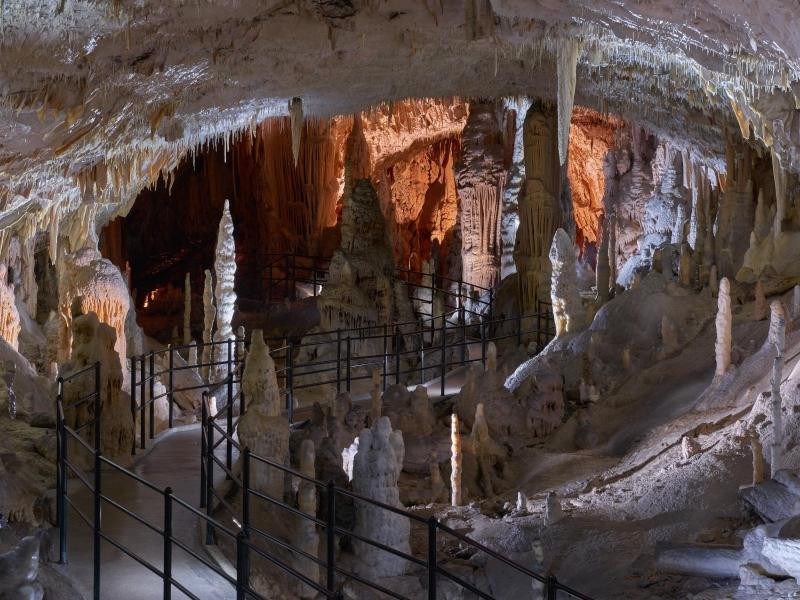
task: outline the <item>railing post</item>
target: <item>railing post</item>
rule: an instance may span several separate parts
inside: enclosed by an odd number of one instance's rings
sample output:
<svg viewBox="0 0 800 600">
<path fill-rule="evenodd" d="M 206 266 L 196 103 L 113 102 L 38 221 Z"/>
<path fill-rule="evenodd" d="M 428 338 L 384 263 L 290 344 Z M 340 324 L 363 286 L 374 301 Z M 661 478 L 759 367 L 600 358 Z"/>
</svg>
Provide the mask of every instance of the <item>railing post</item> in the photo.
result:
<svg viewBox="0 0 800 600">
<path fill-rule="evenodd" d="M 59 530 L 59 564 L 65 564 L 67 559 L 67 518 L 65 500 L 67 493 L 67 479 L 66 475 L 67 447 L 66 433 L 64 427 L 63 402 L 63 378 L 58 376 L 57 383 L 57 439 L 58 443 L 57 480 L 57 511 Z"/>
<path fill-rule="evenodd" d="M 544 589 L 544 600 L 557 600 L 558 586 L 556 577 L 550 573 L 546 579 Z"/>
<path fill-rule="evenodd" d="M 146 360 L 143 355 L 140 360 L 140 371 L 141 375 L 140 390 L 140 449 L 143 450 L 146 448 L 146 395 L 145 391 L 146 379 Z"/>
<path fill-rule="evenodd" d="M 395 384 L 400 384 L 400 373 L 401 351 L 401 335 L 400 331 L 397 326 L 395 329 Z"/>
<path fill-rule="evenodd" d="M 465 317 L 465 310 L 462 305 L 459 309 L 459 325 L 461 329 L 461 337 L 460 360 L 461 365 L 464 365 L 466 360 L 467 344 L 466 328 Z"/>
<path fill-rule="evenodd" d="M 425 382 L 425 356 L 424 339 L 424 335 L 421 331 L 419 335 L 420 353 L 419 359 L 420 361 L 420 382 L 421 384 Z"/>
<path fill-rule="evenodd" d="M 352 353 L 351 344 L 351 338 L 349 335 L 346 339 L 346 391 L 349 393 L 351 390 L 351 351 Z"/>
<path fill-rule="evenodd" d="M 94 600 L 100 600 L 101 550 L 100 546 L 101 542 L 101 528 L 102 524 L 101 503 L 101 496 L 102 492 L 101 483 L 101 455 L 100 451 L 97 447 L 94 452 L 94 504 L 93 527 L 93 596 Z"/>
<path fill-rule="evenodd" d="M 341 343 L 342 333 L 341 329 L 337 329 L 337 339 L 336 358 L 336 373 L 337 389 L 337 393 L 341 393 Z"/>
<path fill-rule="evenodd" d="M 294 376 L 293 371 L 293 351 L 294 347 L 293 342 L 289 341 L 287 348 L 287 408 L 288 418 L 290 425 L 293 421 L 294 397 L 293 390 L 293 380 Z"/>
<path fill-rule="evenodd" d="M 332 481 L 327 484 L 327 496 L 326 500 L 327 508 L 326 539 L 326 554 L 327 592 L 335 592 L 336 579 L 335 564 L 335 548 L 336 542 L 335 531 L 336 515 L 335 486 Z"/>
<path fill-rule="evenodd" d="M 164 600 L 170 600 L 172 587 L 172 515 L 172 487 L 166 487 L 164 491 L 164 512 L 163 535 L 163 596 Z"/>
<path fill-rule="evenodd" d="M 436 546 L 437 540 L 437 519 L 432 515 L 428 520 L 427 572 L 428 574 L 428 600 L 436 600 L 437 596 L 437 550 Z"/>
<path fill-rule="evenodd" d="M 136 365 L 136 357 L 131 357 L 131 373 L 130 396 L 131 402 L 130 404 L 131 410 L 133 434 L 132 438 L 132 449 L 131 454 L 136 455 L 136 408 L 136 390 L 137 386 L 136 373 L 137 372 Z"/>
<path fill-rule="evenodd" d="M 485 370 L 486 364 L 487 347 L 486 332 L 486 322 L 481 320 L 480 327 L 481 355 L 482 364 Z"/>
<path fill-rule="evenodd" d="M 227 400 L 226 423 L 226 466 L 229 473 L 232 469 L 232 452 L 233 448 L 232 441 L 232 437 L 234 432 L 233 423 L 233 379 L 232 356 L 233 347 L 231 338 L 226 341 L 227 347 Z M 226 473 L 226 479 L 231 479 L 230 475 Z"/>
<path fill-rule="evenodd" d="M 206 487 L 204 491 L 206 500 L 205 503 L 206 513 L 209 518 L 213 515 L 213 498 L 214 476 L 214 428 L 212 424 L 213 415 L 207 412 L 206 437 Z M 210 545 L 215 543 L 215 534 L 210 519 L 206 521 L 206 544 Z"/>
<path fill-rule="evenodd" d="M 208 450 L 206 443 L 206 428 L 209 426 L 207 422 L 207 401 L 208 395 L 207 391 L 203 391 L 201 401 L 201 454 L 200 477 L 200 508 L 204 508 L 206 499 L 206 454 Z"/>
<path fill-rule="evenodd" d="M 151 351 L 149 357 L 149 369 L 150 373 L 149 386 L 150 395 L 149 414 L 149 438 L 154 439 L 155 421 L 154 407 L 155 403 L 155 364 L 154 351 Z"/>
<path fill-rule="evenodd" d="M 244 447 L 242 457 L 242 530 L 243 542 L 237 558 L 237 581 L 239 581 L 243 592 L 242 599 L 246 597 L 245 591 L 249 586 L 249 574 L 250 570 L 249 551 L 249 547 L 246 542 L 249 538 L 250 514 L 250 503 L 249 499 L 250 481 L 250 448 Z"/>
<path fill-rule="evenodd" d="M 382 376 L 382 391 L 385 392 L 387 385 L 388 363 L 388 348 L 389 342 L 388 329 L 388 325 L 384 323 L 383 328 L 383 353 Z"/>
<path fill-rule="evenodd" d="M 447 362 L 446 357 L 446 327 L 447 321 L 444 313 L 442 316 L 442 327 L 441 334 L 442 338 L 441 347 L 441 380 L 440 384 L 441 390 L 440 396 L 444 397 L 445 395 Z"/>
<path fill-rule="evenodd" d="M 168 428 L 172 430 L 173 426 L 174 408 L 173 409 L 174 399 L 174 384 L 173 380 L 174 358 L 174 350 L 171 343 L 169 346 L 168 369 L 169 367 L 168 376 Z"/>
<path fill-rule="evenodd" d="M 246 563 L 247 541 L 248 537 L 246 531 L 242 531 L 237 535 L 236 542 L 236 551 L 237 557 L 236 570 L 237 574 L 236 581 L 236 600 L 245 600 L 247 595 L 247 590 L 249 586 L 249 575 Z"/>
</svg>

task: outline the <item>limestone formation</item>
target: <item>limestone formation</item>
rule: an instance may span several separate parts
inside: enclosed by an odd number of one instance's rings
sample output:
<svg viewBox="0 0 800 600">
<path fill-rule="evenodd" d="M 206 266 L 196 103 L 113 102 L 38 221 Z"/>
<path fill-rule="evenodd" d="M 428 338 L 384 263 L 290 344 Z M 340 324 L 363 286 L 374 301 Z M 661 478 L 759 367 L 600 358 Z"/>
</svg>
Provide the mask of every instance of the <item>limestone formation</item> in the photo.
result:
<svg viewBox="0 0 800 600">
<path fill-rule="evenodd" d="M 192 340 L 191 329 L 191 280 L 190 273 L 187 272 L 185 277 L 184 290 L 184 305 L 183 328 L 183 345 L 188 346 Z"/>
<path fill-rule="evenodd" d="M 756 283 L 754 293 L 754 318 L 757 322 L 765 319 L 767 315 L 768 306 L 765 295 L 763 284 L 759 279 Z"/>
<path fill-rule="evenodd" d="M 719 283 L 717 278 L 717 274 L 716 265 L 711 265 L 709 273 L 709 286 L 712 296 L 715 297 L 719 294 Z"/>
<path fill-rule="evenodd" d="M 598 252 L 596 272 L 596 286 L 598 302 L 602 304 L 606 302 L 610 299 L 611 281 L 611 271 L 609 261 L 609 245 L 610 231 L 604 227 L 602 240 L 600 248 Z"/>
<path fill-rule="evenodd" d="M 110 458 L 128 454 L 131 448 L 133 436 L 129 403 L 122 396 L 122 371 L 118 355 L 115 350 L 115 330 L 110 326 L 101 322 L 95 313 L 76 316 L 72 321 L 72 350 L 70 360 L 60 368 L 60 375 L 66 377 L 96 363 L 100 362 L 100 437 L 101 451 Z M 83 428 L 82 432 L 89 444 L 93 445 L 96 425 L 95 403 L 91 401 L 82 404 L 65 415 L 69 425 L 76 429 L 90 422 L 95 424 Z M 94 391 L 95 380 L 91 370 L 64 387 L 64 403 L 69 406 L 78 399 L 90 396 Z"/>
<path fill-rule="evenodd" d="M 753 471 L 752 478 L 752 485 L 756 485 L 764 481 L 764 462 L 762 444 L 757 432 L 751 431 L 749 435 L 752 457 L 752 467 Z"/>
<path fill-rule="evenodd" d="M 248 410 L 239 421 L 237 430 L 242 447 L 249 447 L 252 453 L 280 464 L 288 465 L 289 455 L 289 426 L 286 417 L 282 415 L 281 396 L 277 381 L 274 362 L 271 358 L 261 330 L 254 330 L 242 378 L 242 390 L 247 400 Z M 252 475 L 251 483 L 255 489 L 275 499 L 282 499 L 284 491 L 284 473 L 257 461 L 252 461 L 251 466 Z"/>
<path fill-rule="evenodd" d="M 791 315 L 792 319 L 800 318 L 800 285 L 795 285 L 793 289 L 792 296 L 792 311 Z"/>
<path fill-rule="evenodd" d="M 398 484 L 398 479 L 403 466 L 404 448 L 402 432 L 393 429 L 388 418 L 382 416 L 372 427 L 361 432 L 353 466 L 353 492 L 392 506 L 401 507 Z M 390 512 L 371 504 L 356 501 L 356 512 L 355 533 L 405 553 L 410 553 L 410 523 L 407 517 Z M 361 575 L 373 578 L 390 577 L 404 574 L 409 565 L 404 559 L 382 552 L 375 552 L 372 547 L 355 540 L 356 554 L 360 560 L 357 570 Z"/>
<path fill-rule="evenodd" d="M 575 253 L 573 245 L 569 237 L 563 229 L 558 229 L 554 236 L 549 255 L 552 268 L 551 295 L 555 325 L 556 337 L 576 332 L 584 325 L 585 315 L 579 293 L 575 268 Z"/>
<path fill-rule="evenodd" d="M 85 248 L 64 258 L 58 284 L 60 329 L 58 362 L 65 362 L 69 357 L 74 330 L 72 320 L 76 309 L 79 314 L 95 313 L 101 322 L 109 325 L 114 329 L 116 337 L 115 350 L 118 354 L 124 380 L 128 378 L 127 349 L 125 325 L 130 307 L 130 296 L 120 270 L 93 248 Z"/>
<path fill-rule="evenodd" d="M 299 517 L 296 522 L 295 535 L 297 546 L 303 551 L 312 556 L 317 556 L 319 548 L 319 538 L 314 521 Z M 317 513 L 317 490 L 316 485 L 302 478 L 298 483 L 297 504 L 299 510 L 310 517 L 315 517 Z M 300 472 L 312 479 L 316 477 L 315 466 L 315 446 L 312 440 L 307 439 L 302 442 L 300 450 Z M 319 565 L 302 557 L 297 557 L 295 568 L 313 581 L 319 581 L 320 573 Z M 302 590 L 303 597 L 313 598 L 317 595 L 313 587 L 303 585 Z"/>
<path fill-rule="evenodd" d="M 552 491 L 547 493 L 544 517 L 544 523 L 546 527 L 551 526 L 563 519 L 564 516 L 561 504 L 556 493 Z"/>
<path fill-rule="evenodd" d="M 501 103 L 493 101 L 478 101 L 470 104 L 470 113 L 462 134 L 462 158 L 457 167 L 457 184 L 460 216 L 462 277 L 465 283 L 486 288 L 494 287 L 499 279 L 502 250 L 501 230 L 503 197 L 506 175 L 503 140 L 505 114 Z"/>
<path fill-rule="evenodd" d="M 370 392 L 371 398 L 370 420 L 374 423 L 382 416 L 382 408 L 381 375 L 381 371 L 375 367 L 372 372 L 372 388 Z"/>
<path fill-rule="evenodd" d="M 461 487 L 462 467 L 462 459 L 461 437 L 459 429 L 459 418 L 454 412 L 451 416 L 451 506 L 460 506 L 462 503 L 462 491 Z"/>
<path fill-rule="evenodd" d="M 481 497 L 492 497 L 497 491 L 495 479 L 496 467 L 501 460 L 507 455 L 499 444 L 491 438 L 484 411 L 484 403 L 479 403 L 476 408 L 470 440 L 471 446 L 471 453 L 474 458 L 476 465 L 475 481 L 481 492 Z"/>
<path fill-rule="evenodd" d="M 550 266 L 547 241 L 551 239 L 561 221 L 561 210 L 559 202 L 561 187 L 560 169 L 558 159 L 557 115 L 554 110 L 539 103 L 533 103 L 528 110 L 523 127 L 523 135 L 525 151 L 525 182 L 519 202 L 520 220 L 513 255 L 519 277 L 520 299 L 523 314 L 534 314 L 537 310 L 539 301 L 548 300 L 550 296 Z"/>
<path fill-rule="evenodd" d="M 662 350 L 664 356 L 674 351 L 678 348 L 679 340 L 678 330 L 674 322 L 666 315 L 662 315 L 661 328 Z"/>
<path fill-rule="evenodd" d="M 679 276 L 681 285 L 689 287 L 692 283 L 692 261 L 690 248 L 688 242 L 683 242 L 680 247 L 681 249 L 679 263 Z"/>
<path fill-rule="evenodd" d="M 202 367 L 201 368 L 201 375 L 205 381 L 210 382 L 209 378 L 211 370 L 209 366 L 212 356 L 212 348 L 211 343 L 213 339 L 213 328 L 216 316 L 216 310 L 214 302 L 212 272 L 206 268 L 205 272 L 203 302 L 204 310 L 203 346 L 201 356 Z"/>
<path fill-rule="evenodd" d="M 683 460 L 685 461 L 696 455 L 702 451 L 702 448 L 698 441 L 694 438 L 689 436 L 683 436 L 681 445 L 682 455 Z"/>
<path fill-rule="evenodd" d="M 778 353 L 773 360 L 773 366 L 771 378 L 771 396 L 770 400 L 772 421 L 772 440 L 770 448 L 770 465 L 771 477 L 775 477 L 776 473 L 782 468 L 783 440 L 784 433 L 783 426 L 781 385 L 783 361 L 784 361 L 782 353 Z"/>
<path fill-rule="evenodd" d="M 497 348 L 494 342 L 490 342 L 487 344 L 486 357 L 486 371 L 490 371 L 494 372 L 497 371 Z"/>
<path fill-rule="evenodd" d="M 431 490 L 430 501 L 432 503 L 444 503 L 448 501 L 448 490 L 442 478 L 439 465 L 432 457 L 429 465 L 430 473 Z"/>
<path fill-rule="evenodd" d="M 716 367 L 715 373 L 717 377 L 724 375 L 727 371 L 730 365 L 731 358 L 732 336 L 731 330 L 732 326 L 732 316 L 730 294 L 730 284 L 727 277 L 723 277 L 720 282 L 718 300 L 718 306 L 716 320 L 716 341 L 715 345 Z"/>
<path fill-rule="evenodd" d="M 21 328 L 20 322 L 20 318 L 15 301 L 14 289 L 6 284 L 7 280 L 7 269 L 5 264 L 0 263 L 0 336 L 16 350 L 18 349 L 19 345 L 18 341 Z"/>
<path fill-rule="evenodd" d="M 235 338 L 232 323 L 237 296 L 234 288 L 235 284 L 236 262 L 235 243 L 233 234 L 234 228 L 227 199 L 224 204 L 217 237 L 214 266 L 215 272 L 215 283 L 214 296 L 216 303 L 216 314 L 214 342 L 223 342 Z M 216 363 L 228 360 L 228 346 L 224 344 L 217 344 L 213 355 Z M 211 371 L 216 373 L 215 381 L 222 380 L 227 374 L 225 365 L 219 365 Z"/>
</svg>

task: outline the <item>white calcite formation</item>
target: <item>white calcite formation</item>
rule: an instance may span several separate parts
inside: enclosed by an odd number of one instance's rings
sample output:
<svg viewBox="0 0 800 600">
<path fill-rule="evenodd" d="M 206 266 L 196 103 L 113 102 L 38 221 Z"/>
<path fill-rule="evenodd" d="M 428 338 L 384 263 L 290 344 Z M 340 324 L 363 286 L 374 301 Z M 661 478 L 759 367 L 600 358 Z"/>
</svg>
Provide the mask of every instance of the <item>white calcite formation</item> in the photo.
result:
<svg viewBox="0 0 800 600">
<path fill-rule="evenodd" d="M 558 229 L 554 235 L 549 255 L 552 268 L 551 295 L 555 325 L 556 336 L 568 334 L 577 332 L 585 323 L 585 315 L 580 298 L 575 268 L 575 252 L 574 247 L 567 233 L 562 229 Z"/>
<path fill-rule="evenodd" d="M 21 328 L 20 317 L 15 301 L 14 289 L 6 284 L 7 278 L 7 269 L 5 264 L 0 263 L 0 337 L 10 344 L 16 350 L 19 346 L 19 336 Z"/>
<path fill-rule="evenodd" d="M 203 301 L 204 313 L 203 346 L 201 354 L 201 375 L 205 381 L 209 381 L 210 369 L 209 365 L 211 361 L 212 353 L 213 328 L 216 315 L 216 309 L 214 305 L 213 282 L 212 274 L 210 270 L 205 270 Z"/>
<path fill-rule="evenodd" d="M 361 432 L 353 466 L 353 490 L 357 493 L 386 504 L 401 508 L 398 484 L 405 451 L 402 432 L 393 429 L 388 418 L 382 416 L 372 427 Z M 407 517 L 390 512 L 368 503 L 356 502 L 355 508 L 356 512 L 355 533 L 381 543 L 401 552 L 410 553 L 410 522 Z M 355 540 L 356 554 L 361 561 L 358 570 L 361 575 L 373 578 L 390 577 L 404 574 L 409 565 L 404 559 L 382 552 L 375 552 L 371 547 Z"/>
<path fill-rule="evenodd" d="M 459 426 L 459 420 L 457 414 L 453 413 L 451 416 L 451 495 L 450 501 L 452 506 L 460 506 L 462 503 L 462 467 L 463 461 L 461 437 Z"/>
<path fill-rule="evenodd" d="M 58 361 L 63 362 L 69 357 L 73 334 L 72 317 L 76 310 L 82 314 L 95 313 L 101 322 L 109 325 L 114 329 L 116 337 L 114 348 L 118 356 L 124 380 L 127 384 L 129 374 L 127 360 L 126 322 L 131 302 L 127 286 L 118 268 L 93 248 L 85 248 L 64 258 L 58 285 L 59 300 L 58 311 L 60 322 Z"/>
<path fill-rule="evenodd" d="M 215 332 L 213 338 L 215 342 L 224 342 L 234 338 L 232 323 L 237 298 L 235 290 L 236 257 L 234 235 L 234 227 L 227 199 L 223 207 L 223 211 L 219 226 L 216 245 L 214 266 L 215 280 L 214 294 L 216 310 Z M 227 344 L 221 343 L 215 346 L 213 354 L 214 362 L 223 362 L 229 358 Z M 221 364 L 210 370 L 215 374 L 214 381 L 223 380 L 227 375 L 227 365 Z"/>
<path fill-rule="evenodd" d="M 247 411 L 239 421 L 237 430 L 241 446 L 250 448 L 251 452 L 266 459 L 288 466 L 289 456 L 289 426 L 286 416 L 282 414 L 281 396 L 277 381 L 274 362 L 271 358 L 261 330 L 254 330 L 242 377 L 242 390 L 246 397 Z M 275 499 L 282 499 L 284 491 L 284 472 L 270 467 L 254 459 L 251 463 L 251 483 L 255 489 Z M 262 520 L 270 512 L 264 510 Z"/>
<path fill-rule="evenodd" d="M 715 346 L 716 366 L 715 376 L 721 376 L 725 374 L 730 366 L 731 357 L 732 335 L 732 317 L 730 293 L 730 284 L 727 278 L 724 276 L 720 282 L 718 300 L 718 306 L 716 320 L 716 342 Z"/>
<path fill-rule="evenodd" d="M 561 222 L 561 208 L 559 202 L 561 180 L 558 159 L 556 111 L 539 103 L 535 103 L 530 106 L 524 122 L 523 131 L 525 166 L 525 182 L 519 200 L 519 224 L 513 254 L 518 276 L 523 314 L 534 314 L 538 309 L 537 301 L 550 300 L 550 265 L 547 242 Z"/>
<path fill-rule="evenodd" d="M 77 315 L 72 321 L 72 348 L 70 360 L 60 368 L 60 375 L 66 377 L 96 363 L 100 362 L 100 406 L 101 414 L 100 431 L 101 452 L 110 458 L 127 455 L 132 447 L 133 435 L 129 403 L 122 395 L 123 378 L 119 357 L 115 350 L 115 330 L 99 320 L 94 312 L 83 315 Z M 68 405 L 95 392 L 95 374 L 90 370 L 66 385 L 64 391 L 64 402 Z M 77 428 L 96 419 L 94 400 L 90 400 L 67 412 L 65 417 L 70 427 Z M 94 425 L 83 429 L 83 434 L 90 445 L 94 444 Z M 82 452 L 82 459 L 89 460 Z"/>
<path fill-rule="evenodd" d="M 784 434 L 783 425 L 781 385 L 783 376 L 784 354 L 786 343 L 786 312 L 782 301 L 775 300 L 771 304 L 770 328 L 768 334 L 768 342 L 774 349 L 774 356 L 770 383 L 771 387 L 771 396 L 770 400 L 772 423 L 772 436 L 770 462 L 771 475 L 774 479 L 777 472 L 782 468 L 783 440 Z"/>
</svg>

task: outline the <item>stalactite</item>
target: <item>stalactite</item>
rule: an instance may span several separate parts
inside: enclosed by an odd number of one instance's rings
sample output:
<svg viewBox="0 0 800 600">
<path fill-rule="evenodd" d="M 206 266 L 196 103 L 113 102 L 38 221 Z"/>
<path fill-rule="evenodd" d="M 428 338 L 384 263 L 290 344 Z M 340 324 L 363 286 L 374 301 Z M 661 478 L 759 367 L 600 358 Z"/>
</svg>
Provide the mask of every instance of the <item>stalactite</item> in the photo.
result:
<svg viewBox="0 0 800 600">
<path fill-rule="evenodd" d="M 297 167 L 300 150 L 300 145 L 304 120 L 302 98 L 295 97 L 291 100 L 289 108 L 291 124 L 292 140 L 292 153 L 295 167 Z"/>
<path fill-rule="evenodd" d="M 567 161 L 570 125 L 574 101 L 576 82 L 576 71 L 577 63 L 582 47 L 581 41 L 576 37 L 560 39 L 558 44 L 557 65 L 558 87 L 558 145 L 560 164 L 565 165 Z"/>
<path fill-rule="evenodd" d="M 5 264 L 0 263 L 0 336 L 12 347 L 18 351 L 18 340 L 21 329 L 20 321 L 20 317 L 16 306 L 13 287 L 6 286 L 7 276 L 7 268 Z"/>
<path fill-rule="evenodd" d="M 787 196 L 787 173 L 782 164 L 780 155 L 773 148 L 771 149 L 772 167 L 775 188 L 776 208 L 773 229 L 775 236 L 779 235 L 782 230 L 783 222 L 786 216 Z"/>
</svg>

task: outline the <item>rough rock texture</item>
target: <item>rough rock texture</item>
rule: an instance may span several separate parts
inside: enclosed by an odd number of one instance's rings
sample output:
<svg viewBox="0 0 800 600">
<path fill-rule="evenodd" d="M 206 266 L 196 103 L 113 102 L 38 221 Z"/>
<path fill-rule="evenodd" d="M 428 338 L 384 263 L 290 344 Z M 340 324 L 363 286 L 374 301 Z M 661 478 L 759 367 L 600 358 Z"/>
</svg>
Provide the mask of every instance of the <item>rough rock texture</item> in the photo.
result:
<svg viewBox="0 0 800 600">
<path fill-rule="evenodd" d="M 0 264 L 0 336 L 10 344 L 14 349 L 18 349 L 19 345 L 19 335 L 21 330 L 20 317 L 16 305 L 13 287 L 7 286 L 7 269 L 4 264 Z"/>
<path fill-rule="evenodd" d="M 564 230 L 559 228 L 554 235 L 549 254 L 552 272 L 551 285 L 551 294 L 556 336 L 575 333 L 585 324 L 585 315 L 580 298 L 575 268 L 575 251 L 572 242 Z"/>
<path fill-rule="evenodd" d="M 122 371 L 118 355 L 115 350 L 116 335 L 113 328 L 101 322 L 94 312 L 75 317 L 72 321 L 72 349 L 70 360 L 59 369 L 60 376 L 66 377 L 95 363 L 100 362 L 100 391 L 101 429 L 100 444 L 102 453 L 112 459 L 129 453 L 132 445 L 133 433 L 129 403 L 122 393 Z M 94 372 L 90 370 L 64 386 L 64 403 L 69 404 L 94 392 L 95 386 Z M 66 413 L 65 417 L 68 425 L 75 429 L 95 419 L 94 402 L 89 401 Z M 82 434 L 90 445 L 94 446 L 94 435 L 96 424 L 83 429 Z M 84 452 L 79 457 L 88 460 Z"/>
<path fill-rule="evenodd" d="M 220 221 L 216 247 L 214 264 L 215 282 L 214 296 L 216 309 L 216 316 L 214 336 L 214 342 L 223 342 L 234 338 L 232 323 L 237 298 L 235 290 L 236 256 L 235 243 L 233 233 L 233 223 L 230 212 L 228 202 L 226 199 Z M 229 358 L 227 344 L 219 344 L 214 347 L 213 356 L 215 362 L 223 362 Z M 213 381 L 221 381 L 227 374 L 227 365 L 221 364 L 211 369 L 214 374 Z"/>
<path fill-rule="evenodd" d="M 547 243 L 561 222 L 561 211 L 559 203 L 561 180 L 557 156 L 556 114 L 552 108 L 534 102 L 529 109 L 525 118 L 523 135 L 525 151 L 525 183 L 519 201 L 519 224 L 514 250 L 514 258 L 519 278 L 521 306 L 523 314 L 530 314 L 537 311 L 537 301 L 549 299 L 550 263 L 547 257 Z"/>
<path fill-rule="evenodd" d="M 470 106 L 470 113 L 462 134 L 462 157 L 457 167 L 457 185 L 459 201 L 459 219 L 461 242 L 462 277 L 464 282 L 486 288 L 493 287 L 499 280 L 502 250 L 501 235 L 503 196 L 507 166 L 504 133 L 506 129 L 506 113 L 500 102 L 473 102 Z"/>
<path fill-rule="evenodd" d="M 732 320 L 730 290 L 730 284 L 727 278 L 723 276 L 719 286 L 718 306 L 716 320 L 716 342 L 715 346 L 716 366 L 716 375 L 721 376 L 725 374 L 730 365 L 731 357 L 731 334 Z"/>
<path fill-rule="evenodd" d="M 353 490 L 357 493 L 393 506 L 401 507 L 397 483 L 403 463 L 404 447 L 402 432 L 392 430 L 391 423 L 387 417 L 382 417 L 369 429 L 364 429 L 359 436 L 358 450 L 355 456 L 353 468 Z M 406 517 L 392 513 L 370 504 L 356 502 L 356 517 L 355 532 L 399 551 L 409 553 L 410 522 Z M 361 563 L 357 567 L 361 575 L 374 578 L 389 577 L 404 574 L 409 565 L 406 561 L 388 553 L 378 552 L 360 542 L 354 542 Z"/>
<path fill-rule="evenodd" d="M 119 357 L 120 365 L 126 381 L 128 376 L 125 325 L 130 306 L 130 299 L 127 287 L 119 269 L 109 261 L 101 257 L 99 252 L 93 248 L 85 248 L 72 255 L 65 257 L 59 279 L 59 300 L 60 336 L 58 361 L 63 362 L 69 358 L 73 334 L 73 312 L 76 307 L 83 314 L 94 312 L 101 322 L 110 325 L 115 331 L 116 339 L 114 348 Z"/>
</svg>

